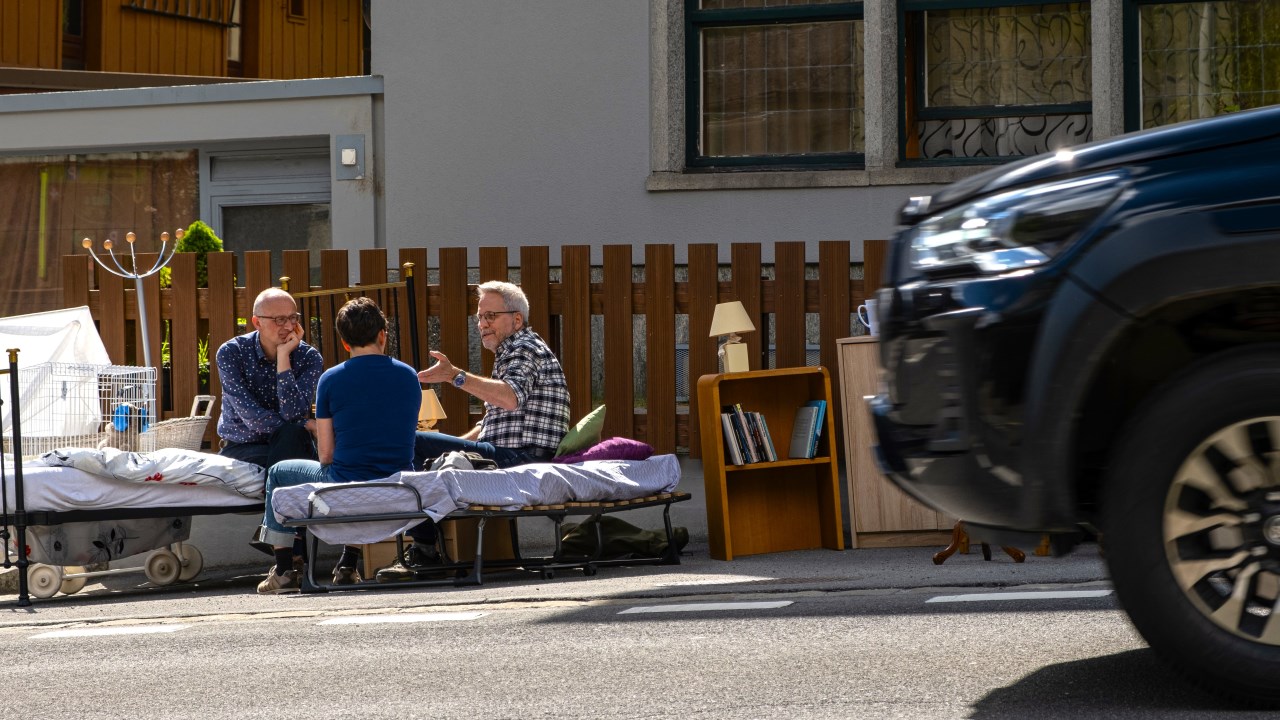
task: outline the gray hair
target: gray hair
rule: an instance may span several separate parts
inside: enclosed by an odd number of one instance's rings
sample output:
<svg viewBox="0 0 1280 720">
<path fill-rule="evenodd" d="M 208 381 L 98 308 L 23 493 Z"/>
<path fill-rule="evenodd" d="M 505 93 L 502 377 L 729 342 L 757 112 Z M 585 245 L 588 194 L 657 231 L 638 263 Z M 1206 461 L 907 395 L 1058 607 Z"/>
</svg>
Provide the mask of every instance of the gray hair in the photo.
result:
<svg viewBox="0 0 1280 720">
<path fill-rule="evenodd" d="M 503 298 L 504 309 L 520 312 L 523 321 L 523 325 L 527 326 L 529 321 L 529 306 L 527 297 L 520 287 L 509 282 L 493 280 L 485 282 L 477 286 L 477 294 L 478 298 L 488 293 L 499 294 Z"/>
</svg>

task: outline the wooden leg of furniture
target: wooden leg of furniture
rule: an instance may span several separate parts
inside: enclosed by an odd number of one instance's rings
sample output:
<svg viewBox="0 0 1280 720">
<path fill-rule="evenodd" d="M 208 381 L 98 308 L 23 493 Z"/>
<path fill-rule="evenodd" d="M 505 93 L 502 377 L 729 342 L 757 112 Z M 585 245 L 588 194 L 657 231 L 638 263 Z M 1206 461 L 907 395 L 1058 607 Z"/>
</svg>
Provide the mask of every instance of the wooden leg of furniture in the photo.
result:
<svg viewBox="0 0 1280 720">
<path fill-rule="evenodd" d="M 1034 553 L 1037 556 L 1049 556 L 1051 552 L 1050 538 L 1048 534 L 1043 534 L 1039 545 L 1035 548 Z"/>
<path fill-rule="evenodd" d="M 934 565 L 940 565 L 948 558 L 958 550 L 966 553 L 969 540 L 963 521 L 958 521 L 953 528 L 951 544 L 933 556 Z M 1015 563 L 1021 563 L 1025 561 L 1025 553 L 1017 548 L 1009 546 L 1001 546 L 1002 550 L 1013 559 Z M 980 544 L 984 561 L 990 561 L 992 557 L 991 546 L 984 542 Z"/>
<path fill-rule="evenodd" d="M 1019 549 L 1008 546 L 1001 546 L 1002 550 L 1013 559 L 1015 563 L 1021 563 L 1025 561 L 1025 553 Z"/>
<path fill-rule="evenodd" d="M 962 542 L 967 546 L 967 535 L 963 528 L 963 521 L 958 521 L 953 528 L 951 544 L 944 549 L 933 556 L 933 561 L 935 565 L 940 565 L 960 548 Z"/>
</svg>

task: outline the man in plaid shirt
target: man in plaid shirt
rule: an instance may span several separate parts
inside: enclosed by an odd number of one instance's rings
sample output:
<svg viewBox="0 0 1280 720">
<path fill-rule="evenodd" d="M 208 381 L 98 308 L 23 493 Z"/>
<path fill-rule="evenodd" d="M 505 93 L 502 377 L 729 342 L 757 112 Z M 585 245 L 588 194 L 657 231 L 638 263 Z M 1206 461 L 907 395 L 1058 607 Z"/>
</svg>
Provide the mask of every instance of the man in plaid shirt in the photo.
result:
<svg viewBox="0 0 1280 720">
<path fill-rule="evenodd" d="M 453 365 L 444 354 L 434 351 L 430 353 L 437 362 L 417 375 L 422 383 L 447 383 L 482 400 L 486 411 L 478 424 L 460 437 L 433 432 L 417 432 L 415 447 L 415 468 L 421 468 L 425 461 L 455 450 L 473 452 L 495 461 L 500 468 L 551 459 L 568 428 L 570 416 L 570 398 L 561 364 L 541 337 L 527 326 L 528 299 L 518 285 L 494 280 L 478 285 L 478 309 L 476 320 L 483 346 L 496 355 L 490 378 L 479 377 Z M 416 578 L 415 568 L 439 563 L 434 522 L 427 521 L 408 532 L 414 541 L 399 563 L 376 573 L 379 582 Z"/>
</svg>

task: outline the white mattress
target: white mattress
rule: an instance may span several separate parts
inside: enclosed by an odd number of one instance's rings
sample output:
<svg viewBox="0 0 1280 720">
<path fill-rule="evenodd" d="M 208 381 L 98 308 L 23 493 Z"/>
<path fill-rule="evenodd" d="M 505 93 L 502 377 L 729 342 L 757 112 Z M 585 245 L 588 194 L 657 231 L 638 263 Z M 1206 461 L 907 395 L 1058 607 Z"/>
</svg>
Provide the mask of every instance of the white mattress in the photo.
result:
<svg viewBox="0 0 1280 720">
<path fill-rule="evenodd" d="M 22 468 L 25 506 L 28 511 L 49 511 L 198 506 L 224 507 L 249 505 L 255 501 L 227 488 L 213 485 L 188 485 L 129 481 L 91 474 L 73 467 L 52 467 L 24 464 Z M 13 467 L 6 461 L 5 470 L 6 512 L 15 511 Z"/>
<path fill-rule="evenodd" d="M 496 506 L 511 510 L 525 506 L 632 499 L 676 490 L 680 477 L 679 463 L 674 455 L 658 455 L 645 460 L 603 460 L 572 464 L 536 463 L 500 470 L 464 470 L 453 468 L 432 472 L 402 472 L 380 481 L 393 485 L 389 488 L 365 483 L 314 483 L 274 489 L 271 504 L 278 520 L 308 518 L 313 497 L 317 499 L 315 516 L 336 517 L 404 512 L 423 512 L 436 521 L 453 511 L 472 505 Z M 353 544 L 377 542 L 400 533 L 422 522 L 418 519 L 311 525 L 308 529 L 328 544 Z"/>
</svg>

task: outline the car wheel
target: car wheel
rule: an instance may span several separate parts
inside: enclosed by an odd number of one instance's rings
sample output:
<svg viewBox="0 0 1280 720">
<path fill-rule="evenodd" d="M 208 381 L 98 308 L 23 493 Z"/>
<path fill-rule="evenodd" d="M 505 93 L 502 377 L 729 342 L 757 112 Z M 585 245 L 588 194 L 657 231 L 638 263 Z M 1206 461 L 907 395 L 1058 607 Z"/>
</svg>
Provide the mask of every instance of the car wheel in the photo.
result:
<svg viewBox="0 0 1280 720">
<path fill-rule="evenodd" d="M 1154 650 L 1200 685 L 1216 693 L 1271 705 L 1280 704 L 1280 519 L 1280 345 L 1228 353 L 1200 364 L 1159 389 L 1132 419 L 1111 457 L 1102 496 L 1102 519 L 1108 562 L 1117 596 L 1140 633 Z"/>
</svg>

